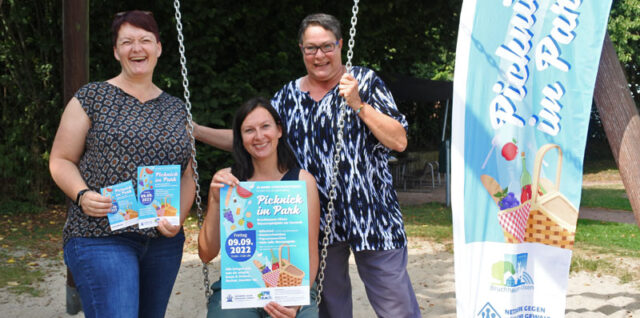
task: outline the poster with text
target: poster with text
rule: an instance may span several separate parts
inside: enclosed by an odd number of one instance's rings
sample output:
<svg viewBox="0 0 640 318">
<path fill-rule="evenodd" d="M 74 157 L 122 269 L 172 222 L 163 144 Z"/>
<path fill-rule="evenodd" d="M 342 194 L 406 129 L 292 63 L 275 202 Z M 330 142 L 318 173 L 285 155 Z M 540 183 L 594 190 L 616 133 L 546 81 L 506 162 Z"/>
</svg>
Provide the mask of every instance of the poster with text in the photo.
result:
<svg viewBox="0 0 640 318">
<path fill-rule="evenodd" d="M 568 277 L 580 201 L 583 161 L 594 86 L 611 3 L 611 0 L 512 0 L 490 1 L 464 0 L 462 8 L 456 55 L 452 126 L 452 203 L 454 232 L 457 315 L 461 317 L 564 317 Z"/>
<path fill-rule="evenodd" d="M 269 181 L 267 182 L 241 182 L 239 186 L 231 188 L 227 186 L 220 190 L 221 282 L 222 286 L 221 304 L 223 309 L 261 307 L 272 301 L 284 306 L 308 305 L 310 300 L 309 295 L 309 250 L 307 196 L 305 181 Z"/>
<path fill-rule="evenodd" d="M 178 165 L 157 165 L 155 166 L 142 166 L 138 167 L 138 176 L 137 193 L 139 205 L 139 228 L 145 228 L 157 226 L 160 219 L 165 219 L 172 225 L 180 225 L 180 197 L 181 167 Z"/>
<path fill-rule="evenodd" d="M 102 195 L 110 198 L 112 202 L 111 212 L 107 215 L 111 230 L 113 231 L 138 224 L 138 220 L 137 201 L 132 182 L 131 180 L 100 189 Z"/>
</svg>

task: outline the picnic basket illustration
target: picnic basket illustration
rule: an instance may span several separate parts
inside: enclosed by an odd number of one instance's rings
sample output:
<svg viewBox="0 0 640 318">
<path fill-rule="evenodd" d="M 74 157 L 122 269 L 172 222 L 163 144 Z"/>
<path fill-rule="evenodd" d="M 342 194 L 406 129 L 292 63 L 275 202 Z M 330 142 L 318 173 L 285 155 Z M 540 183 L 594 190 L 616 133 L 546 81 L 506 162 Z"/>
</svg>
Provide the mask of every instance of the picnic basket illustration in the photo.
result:
<svg viewBox="0 0 640 318">
<path fill-rule="evenodd" d="M 498 220 L 503 230 L 506 243 L 535 242 L 558 247 L 572 249 L 574 242 L 578 211 L 572 204 L 559 190 L 562 161 L 562 150 L 557 144 L 546 144 L 537 151 L 535 159 L 531 198 L 515 207 L 499 211 Z M 540 177 L 544 155 L 550 150 L 556 148 L 558 153 L 555 183 Z M 540 189 L 544 189 L 545 193 L 540 193 Z"/>
<path fill-rule="evenodd" d="M 279 252 L 279 265 L 280 277 L 278 282 L 278 286 L 299 286 L 302 284 L 302 280 L 305 274 L 303 271 L 291 264 L 290 259 L 290 247 L 287 243 L 280 245 Z M 286 244 L 287 250 L 287 259 L 282 258 L 282 250 L 285 246 Z"/>
<path fill-rule="evenodd" d="M 290 260 L 290 246 L 284 242 L 279 248 L 278 254 L 279 258 L 278 263 L 279 267 L 277 269 L 261 274 L 266 287 L 283 287 L 300 286 L 304 277 L 305 272 L 293 265 Z M 287 250 L 287 257 L 286 259 L 282 257 L 282 249 L 286 246 Z"/>
</svg>

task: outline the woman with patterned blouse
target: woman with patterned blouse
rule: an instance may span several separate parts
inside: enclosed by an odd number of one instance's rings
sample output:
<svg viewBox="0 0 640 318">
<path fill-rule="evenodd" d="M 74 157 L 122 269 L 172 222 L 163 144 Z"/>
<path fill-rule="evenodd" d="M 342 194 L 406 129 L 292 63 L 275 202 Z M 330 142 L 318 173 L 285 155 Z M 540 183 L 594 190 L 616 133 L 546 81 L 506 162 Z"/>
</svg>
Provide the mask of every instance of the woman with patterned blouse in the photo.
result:
<svg viewBox="0 0 640 318">
<path fill-rule="evenodd" d="M 150 12 L 130 11 L 116 14 L 112 26 L 113 54 L 121 66 L 120 74 L 106 81 L 89 83 L 80 89 L 65 107 L 52 148 L 49 165 L 53 180 L 73 202 L 70 206 L 63 232 L 65 261 L 74 277 L 86 317 L 163 317 L 180 266 L 184 241 L 183 223 L 193 203 L 195 189 L 190 162 L 191 154 L 190 141 L 186 130 L 187 116 L 182 101 L 164 92 L 152 82 L 153 72 L 162 51 L 157 24 Z M 181 165 L 180 190 L 180 225 L 172 225 L 162 219 L 156 227 L 141 229 L 136 225 L 112 231 L 107 216 L 112 206 L 111 199 L 100 194 L 100 189 L 123 182 L 137 183 L 137 167 L 152 165 Z"/>
<path fill-rule="evenodd" d="M 391 94 L 383 82 L 372 70 L 362 67 L 353 67 L 348 71 L 342 63 L 341 52 L 343 44 L 339 21 L 329 14 L 311 14 L 302 21 L 299 31 L 299 45 L 307 74 L 288 83 L 273 96 L 272 103 L 288 129 L 288 140 L 301 167 L 311 173 L 317 180 L 322 210 L 321 227 L 324 228 L 332 171 L 333 155 L 337 141 L 337 121 L 340 111 L 345 111 L 344 142 L 337 179 L 337 195 L 331 228 L 320 312 L 321 317 L 352 317 L 352 302 L 348 263 L 349 255 L 353 252 L 359 274 L 365 286 L 369 301 L 379 317 L 420 317 L 420 312 L 407 270 L 407 241 L 401 213 L 388 166 L 388 155 L 391 150 L 404 151 L 407 144 L 407 120 L 398 110 Z M 233 138 L 228 131 L 197 126 L 195 132 L 196 139 L 223 149 L 229 149 Z M 341 107 L 342 100 L 346 100 L 347 107 Z"/>
</svg>

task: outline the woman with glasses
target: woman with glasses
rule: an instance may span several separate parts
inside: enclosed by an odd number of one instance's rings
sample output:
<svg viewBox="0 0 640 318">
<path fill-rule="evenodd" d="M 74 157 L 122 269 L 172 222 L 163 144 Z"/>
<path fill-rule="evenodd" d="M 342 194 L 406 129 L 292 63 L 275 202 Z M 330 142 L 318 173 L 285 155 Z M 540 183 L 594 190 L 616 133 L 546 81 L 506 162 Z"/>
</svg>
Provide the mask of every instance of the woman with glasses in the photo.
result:
<svg viewBox="0 0 640 318">
<path fill-rule="evenodd" d="M 164 92 L 152 82 L 153 72 L 162 51 L 157 24 L 150 12 L 128 11 L 116 15 L 112 24 L 113 57 L 120 63 L 121 73 L 106 81 L 90 83 L 79 89 L 64 110 L 51 152 L 49 166 L 54 181 L 72 201 L 63 231 L 64 245 L 64 259 L 74 278 L 86 317 L 163 317 L 180 266 L 185 236 L 181 225 L 189 212 L 196 191 L 190 162 L 191 150 L 187 129 L 187 115 L 181 100 Z M 100 189 L 123 182 L 137 183 L 137 167 L 153 165 L 180 165 L 180 225 L 172 225 L 162 219 L 156 227 L 141 229 L 136 225 L 112 231 L 107 216 L 112 206 L 111 199 L 100 194 Z"/>
<path fill-rule="evenodd" d="M 334 152 L 337 141 L 338 119 L 342 101 L 346 99 L 344 131 L 344 149 L 342 149 L 337 181 L 337 197 L 334 201 L 335 208 L 331 229 L 320 313 L 321 317 L 352 317 L 351 287 L 348 269 L 348 259 L 352 251 L 369 300 L 377 315 L 383 317 L 420 317 L 420 312 L 407 271 L 407 241 L 401 213 L 388 166 L 388 155 L 391 150 L 404 151 L 407 145 L 407 120 L 398 110 L 391 94 L 381 79 L 371 69 L 355 66 L 348 71 L 342 63 L 341 51 L 343 43 L 339 21 L 333 16 L 321 13 L 307 16 L 301 23 L 298 35 L 300 51 L 307 74 L 288 83 L 274 95 L 271 102 L 287 125 L 289 142 L 301 167 L 311 173 L 318 182 L 322 210 L 321 229 L 325 226 Z M 229 131 L 197 126 L 195 134 L 197 139 L 222 149 L 230 149 L 233 137 Z"/>
</svg>

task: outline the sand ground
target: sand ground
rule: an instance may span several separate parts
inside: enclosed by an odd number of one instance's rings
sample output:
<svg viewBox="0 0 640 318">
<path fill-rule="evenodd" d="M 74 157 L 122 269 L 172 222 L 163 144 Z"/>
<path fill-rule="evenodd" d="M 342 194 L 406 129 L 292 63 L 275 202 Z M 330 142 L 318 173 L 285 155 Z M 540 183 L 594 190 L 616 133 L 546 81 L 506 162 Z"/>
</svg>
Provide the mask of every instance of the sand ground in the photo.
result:
<svg viewBox="0 0 640 318">
<path fill-rule="evenodd" d="M 423 317 L 455 317 L 455 297 L 453 263 L 453 254 L 446 246 L 421 239 L 410 239 L 408 269 Z M 586 272 L 579 272 L 570 274 L 567 296 L 566 317 L 640 317 L 640 285 L 636 282 L 622 284 L 617 277 Z M 55 261 L 45 266 L 48 274 L 39 287 L 44 293 L 39 298 L 25 295 L 16 296 L 4 288 L 0 288 L 0 312 L 4 317 L 85 317 L 82 313 L 72 316 L 66 315 L 65 298 L 65 278 L 66 270 L 61 261 Z M 206 312 L 201 264 L 195 252 L 187 250 L 168 306 L 167 317 L 204 317 Z M 354 317 L 374 317 L 375 314 L 368 302 L 363 285 L 358 276 L 354 262 L 351 260 L 350 271 L 353 289 Z M 400 201 L 415 203 L 444 200 L 443 189 L 428 193 L 399 193 Z M 219 277 L 219 262 L 214 261 L 209 267 L 211 279 Z M 614 211 L 594 211 L 592 218 L 603 218 Z M 626 212 L 626 218 L 632 213 Z"/>
<path fill-rule="evenodd" d="M 442 245 L 427 241 L 411 239 L 408 268 L 423 317 L 455 317 L 455 297 L 453 263 L 453 254 Z M 640 289 L 636 283 L 621 284 L 618 278 L 606 275 L 600 276 L 592 273 L 580 272 L 570 275 L 567 297 L 567 317 L 640 317 Z M 3 317 L 85 317 L 82 313 L 72 316 L 66 315 L 65 298 L 65 268 L 61 262 L 48 264 L 50 272 L 40 287 L 44 292 L 41 297 L 19 296 L 0 290 L 0 311 Z M 206 312 L 201 263 L 195 253 L 186 253 L 168 306 L 167 317 L 204 317 Z M 350 270 L 353 289 L 354 317 L 366 318 L 376 316 L 367 300 L 363 285 L 359 278 L 352 259 Z M 219 276 L 219 263 L 215 262 L 209 266 L 211 279 Z"/>
</svg>

